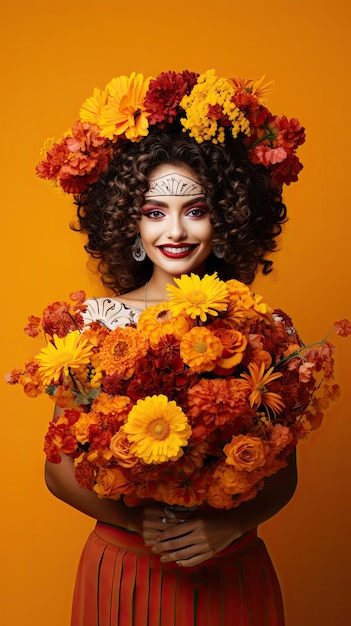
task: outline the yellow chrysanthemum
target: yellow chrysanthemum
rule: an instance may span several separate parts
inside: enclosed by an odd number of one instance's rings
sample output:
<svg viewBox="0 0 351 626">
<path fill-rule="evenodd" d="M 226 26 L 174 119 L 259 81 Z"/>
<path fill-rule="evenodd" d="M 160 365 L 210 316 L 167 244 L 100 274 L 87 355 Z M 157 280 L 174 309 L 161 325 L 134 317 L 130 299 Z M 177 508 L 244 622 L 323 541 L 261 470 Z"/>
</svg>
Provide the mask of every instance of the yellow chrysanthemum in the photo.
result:
<svg viewBox="0 0 351 626">
<path fill-rule="evenodd" d="M 40 363 L 39 372 L 43 383 L 47 385 L 52 384 L 59 381 L 61 374 L 68 375 L 70 370 L 75 370 L 89 363 L 92 354 L 93 348 L 88 342 L 86 338 L 77 330 L 70 333 L 66 336 L 60 339 L 56 334 L 53 338 L 54 343 L 49 343 L 46 347 L 41 350 L 35 359 Z"/>
<path fill-rule="evenodd" d="M 178 405 L 173 401 L 169 401 L 165 395 L 148 396 L 143 400 L 138 400 L 136 405 L 132 409 L 124 426 L 130 445 L 130 452 L 148 464 L 156 464 L 175 460 L 183 455 L 183 447 L 187 446 L 191 433 L 191 429 L 186 416 Z"/>
<path fill-rule="evenodd" d="M 222 355 L 223 349 L 223 345 L 220 339 L 205 327 L 195 327 L 188 332 L 182 339 L 180 345 L 180 355 L 184 362 L 191 368 L 193 372 L 201 372 L 213 370 L 218 360 Z"/>
<path fill-rule="evenodd" d="M 99 120 L 99 126 L 101 130 L 101 135 L 110 139 L 124 134 L 126 138 L 132 141 L 137 141 L 148 134 L 148 118 L 150 114 L 146 110 L 144 103 L 145 96 L 150 82 L 150 77 L 144 81 L 143 75 L 134 72 L 128 77 L 124 75 L 115 78 L 110 81 L 106 87 L 108 97 L 106 106 L 104 107 Z"/>
<path fill-rule="evenodd" d="M 92 124 L 99 125 L 101 116 L 104 109 L 107 103 L 107 90 L 102 91 L 98 88 L 94 88 L 93 96 L 90 97 L 84 102 L 79 111 L 80 117 L 81 122 L 88 122 Z"/>
<path fill-rule="evenodd" d="M 207 314 L 217 316 L 219 312 L 226 311 L 229 302 L 228 291 L 226 283 L 220 280 L 216 272 L 212 275 L 206 275 L 202 278 L 194 274 L 181 276 L 181 278 L 174 278 L 174 282 L 179 286 L 167 285 L 167 290 L 171 297 L 169 304 L 170 309 L 175 316 L 184 311 L 194 320 L 198 316 L 203 323 L 207 320 Z"/>
<path fill-rule="evenodd" d="M 173 335 L 179 340 L 193 326 L 193 322 L 187 315 L 182 313 L 173 318 L 168 301 L 157 305 L 148 307 L 139 317 L 137 324 L 137 329 L 145 335 L 149 340 L 151 347 L 156 348 L 161 338 L 167 335 Z"/>
<path fill-rule="evenodd" d="M 282 372 L 277 372 L 273 373 L 274 368 L 272 367 L 265 372 L 265 366 L 264 362 L 259 365 L 255 362 L 253 362 L 248 365 L 249 373 L 242 373 L 240 379 L 243 388 L 250 391 L 249 399 L 251 407 L 258 408 L 261 404 L 272 411 L 274 415 L 282 411 L 285 406 L 280 395 L 277 393 L 269 391 L 267 385 L 271 382 L 282 376 Z"/>
<path fill-rule="evenodd" d="M 189 130 L 189 134 L 196 139 L 199 143 L 206 140 L 210 140 L 214 143 L 223 143 L 225 138 L 221 118 L 225 118 L 231 122 L 231 131 L 234 138 L 241 132 L 248 135 L 250 134 L 250 125 L 248 120 L 243 113 L 235 104 L 233 100 L 235 93 L 234 85 L 227 78 L 222 78 L 218 79 L 214 70 L 209 70 L 199 76 L 197 83 L 193 88 L 189 95 L 184 96 L 180 104 L 185 111 L 187 117 L 180 120 L 185 130 Z"/>
</svg>

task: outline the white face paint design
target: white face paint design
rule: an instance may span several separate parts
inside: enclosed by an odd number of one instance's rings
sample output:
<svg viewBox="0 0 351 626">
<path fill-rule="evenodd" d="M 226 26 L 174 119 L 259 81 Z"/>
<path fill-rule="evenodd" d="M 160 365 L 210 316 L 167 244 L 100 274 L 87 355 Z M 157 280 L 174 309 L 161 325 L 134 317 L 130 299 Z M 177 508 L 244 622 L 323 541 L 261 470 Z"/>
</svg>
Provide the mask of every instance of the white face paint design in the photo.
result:
<svg viewBox="0 0 351 626">
<path fill-rule="evenodd" d="M 149 179 L 149 188 L 145 196 L 145 201 L 141 209 L 142 216 L 139 225 L 140 234 L 145 252 L 154 265 L 153 277 L 162 275 L 168 282 L 175 276 L 192 272 L 203 273 L 205 261 L 211 252 L 212 246 L 213 229 L 203 189 L 194 172 L 186 166 L 176 166 L 164 163 L 153 170 Z"/>
<path fill-rule="evenodd" d="M 204 191 L 198 181 L 188 176 L 181 175 L 177 172 L 174 171 L 169 174 L 164 175 L 154 179 L 150 179 L 149 184 L 149 189 L 146 195 L 148 197 L 167 195 L 180 196 L 204 196 Z"/>
</svg>

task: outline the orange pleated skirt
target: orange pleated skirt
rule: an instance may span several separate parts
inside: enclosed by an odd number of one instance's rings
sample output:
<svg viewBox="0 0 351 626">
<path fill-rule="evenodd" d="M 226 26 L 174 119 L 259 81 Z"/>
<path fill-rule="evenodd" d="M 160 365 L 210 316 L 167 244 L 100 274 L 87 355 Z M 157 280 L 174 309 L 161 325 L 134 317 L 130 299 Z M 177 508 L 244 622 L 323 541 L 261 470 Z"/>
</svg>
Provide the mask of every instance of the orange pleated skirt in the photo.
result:
<svg viewBox="0 0 351 626">
<path fill-rule="evenodd" d="M 145 546 L 140 535 L 98 522 L 95 529 L 88 538 L 79 565 L 74 595 L 71 626 L 284 626 L 283 606 L 278 580 L 264 543 L 254 531 L 248 533 L 211 559 L 195 568 L 180 567 L 173 563 L 165 564 Z"/>
</svg>

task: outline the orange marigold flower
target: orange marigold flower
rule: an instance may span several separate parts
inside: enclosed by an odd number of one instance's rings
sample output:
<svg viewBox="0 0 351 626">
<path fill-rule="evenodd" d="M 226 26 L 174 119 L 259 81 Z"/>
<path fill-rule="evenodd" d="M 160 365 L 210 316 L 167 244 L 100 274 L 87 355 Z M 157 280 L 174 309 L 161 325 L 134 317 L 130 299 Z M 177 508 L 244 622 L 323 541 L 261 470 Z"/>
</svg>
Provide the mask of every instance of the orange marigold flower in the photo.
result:
<svg viewBox="0 0 351 626">
<path fill-rule="evenodd" d="M 193 327 L 182 339 L 180 343 L 180 354 L 184 362 L 190 367 L 193 372 L 203 372 L 213 370 L 219 358 L 222 356 L 223 348 L 221 340 L 206 327 Z"/>
<path fill-rule="evenodd" d="M 167 480 L 161 481 L 158 485 L 158 499 L 168 504 L 188 507 L 199 506 L 204 502 L 209 480 L 208 474 L 203 468 L 201 472 L 196 472 L 188 479 L 184 479 L 184 476 L 177 476 L 171 475 L 171 480 Z"/>
<path fill-rule="evenodd" d="M 284 404 L 280 395 L 277 393 L 269 391 L 267 385 L 271 382 L 281 377 L 283 373 L 279 372 L 273 373 L 273 366 L 265 372 L 265 366 L 263 362 L 260 366 L 255 363 L 250 363 L 248 367 L 250 373 L 242 373 L 239 379 L 243 388 L 250 391 L 249 399 L 251 407 L 258 408 L 262 405 L 271 410 L 275 415 L 283 410 Z"/>
<path fill-rule="evenodd" d="M 253 309 L 254 301 L 249 287 L 243 283 L 234 279 L 233 279 L 226 282 L 229 294 L 229 302 L 227 311 L 224 319 L 226 324 L 232 327 L 243 327 L 248 320 L 257 315 Z"/>
<path fill-rule="evenodd" d="M 60 384 L 57 388 L 53 397 L 54 400 L 57 405 L 62 408 L 70 408 L 72 409 L 77 407 L 75 396 L 69 387 Z"/>
<path fill-rule="evenodd" d="M 34 359 L 32 358 L 27 361 L 25 365 L 25 369 L 21 376 L 19 381 L 23 388 L 25 394 L 29 397 L 34 398 L 36 397 L 45 391 L 45 385 L 43 382 L 41 373 L 39 371 L 39 363 Z"/>
<path fill-rule="evenodd" d="M 88 413 L 82 412 L 78 420 L 71 426 L 70 431 L 71 433 L 76 439 L 79 443 L 83 444 L 87 442 L 89 438 L 89 431 L 90 425 L 94 423 L 98 423 L 98 418 L 92 413 Z"/>
<path fill-rule="evenodd" d="M 75 437 L 70 433 L 70 428 L 78 418 L 79 420 L 80 412 L 75 410 L 68 410 L 57 418 L 49 423 L 49 427 L 44 439 L 44 450 L 50 462 L 57 463 L 61 462 L 60 452 L 66 454 L 70 454 L 74 453 L 77 447 L 77 443 Z"/>
<path fill-rule="evenodd" d="M 74 475 L 75 479 L 81 488 L 86 489 L 92 490 L 95 482 L 95 469 L 93 465 L 87 460 L 85 452 L 81 454 L 81 455 L 74 459 Z"/>
<path fill-rule="evenodd" d="M 234 466 L 224 463 L 220 463 L 216 468 L 213 475 L 215 485 L 216 481 L 226 493 L 233 495 L 238 495 L 244 493 L 252 488 L 256 483 L 260 481 L 263 476 L 263 471 L 259 469 L 256 471 L 249 472 L 244 470 L 237 470 Z"/>
<path fill-rule="evenodd" d="M 149 307 L 141 313 L 137 323 L 137 329 L 141 332 L 146 335 L 152 348 L 156 348 L 161 338 L 167 335 L 173 335 L 179 340 L 194 324 L 188 315 L 181 313 L 173 318 L 168 301 L 158 305 Z"/>
<path fill-rule="evenodd" d="M 101 391 L 92 404 L 91 409 L 94 413 L 115 418 L 121 423 L 125 421 L 131 407 L 131 401 L 129 397 L 120 395 L 112 396 Z"/>
<path fill-rule="evenodd" d="M 90 322 L 89 325 L 84 328 L 84 337 L 86 337 L 90 344 L 96 348 L 99 348 L 102 344 L 106 337 L 110 334 L 110 330 L 104 325 L 97 322 Z"/>
<path fill-rule="evenodd" d="M 123 379 L 129 379 L 134 373 L 138 360 L 144 358 L 146 354 L 148 346 L 148 342 L 145 336 L 134 328 L 128 327 L 125 328 L 119 327 L 110 332 L 103 342 L 99 355 L 100 364 L 103 370 L 109 375 L 116 373 Z"/>
<path fill-rule="evenodd" d="M 247 435 L 239 435 L 233 437 L 230 443 L 226 444 L 223 449 L 226 456 L 226 463 L 232 466 L 237 470 L 251 472 L 256 469 L 265 465 L 266 461 L 266 454 L 263 442 L 259 437 L 254 437 Z"/>
<path fill-rule="evenodd" d="M 207 492 L 206 499 L 206 503 L 213 508 L 229 510 L 235 506 L 235 500 L 232 495 L 226 492 L 221 485 L 217 482 L 212 482 L 209 487 Z"/>
<path fill-rule="evenodd" d="M 210 447 L 208 441 L 203 441 L 203 442 L 188 448 L 186 452 L 180 459 L 175 462 L 174 468 L 177 474 L 192 475 L 195 470 L 203 467 L 206 456 L 210 452 Z"/>
<path fill-rule="evenodd" d="M 201 379 L 198 383 L 189 388 L 188 393 L 188 407 L 187 411 L 188 417 L 191 423 L 196 423 L 200 419 L 205 425 L 222 426 L 228 422 L 233 423 L 235 419 L 247 413 L 247 393 L 243 388 L 239 380 L 234 378 L 227 378 Z"/>
</svg>

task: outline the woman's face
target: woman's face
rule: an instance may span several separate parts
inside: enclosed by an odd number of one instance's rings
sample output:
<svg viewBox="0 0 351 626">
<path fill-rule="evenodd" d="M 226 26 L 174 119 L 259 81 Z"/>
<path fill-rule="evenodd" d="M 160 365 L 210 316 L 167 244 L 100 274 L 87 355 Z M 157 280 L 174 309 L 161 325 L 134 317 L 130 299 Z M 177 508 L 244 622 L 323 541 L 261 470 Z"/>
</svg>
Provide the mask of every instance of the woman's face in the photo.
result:
<svg viewBox="0 0 351 626">
<path fill-rule="evenodd" d="M 195 173 L 186 166 L 177 166 L 165 163 L 155 168 L 149 177 L 149 188 L 145 196 L 145 201 L 141 209 L 142 216 L 139 225 L 140 234 L 145 252 L 154 265 L 154 271 L 160 271 L 173 277 L 188 272 L 204 273 L 204 264 L 212 249 L 213 228 L 211 224 L 209 210 L 206 204 L 204 192 Z"/>
</svg>

